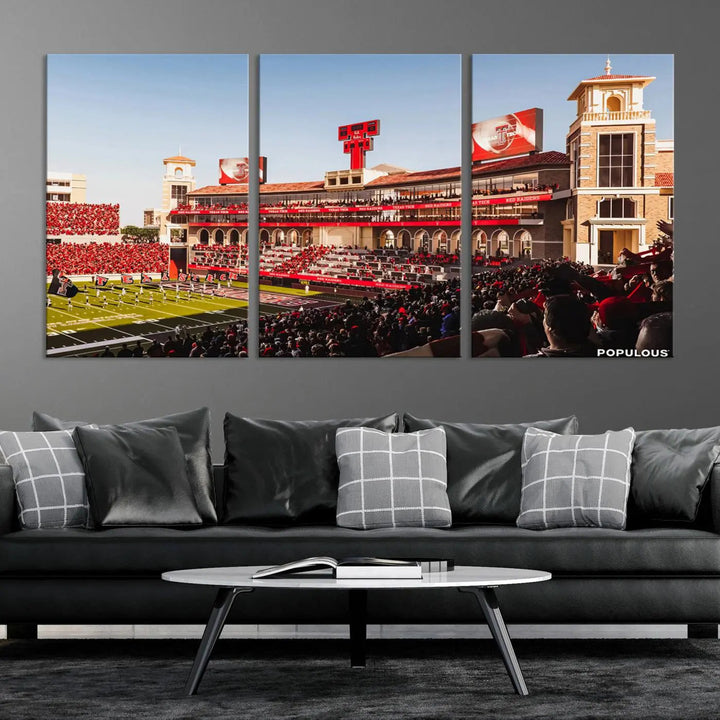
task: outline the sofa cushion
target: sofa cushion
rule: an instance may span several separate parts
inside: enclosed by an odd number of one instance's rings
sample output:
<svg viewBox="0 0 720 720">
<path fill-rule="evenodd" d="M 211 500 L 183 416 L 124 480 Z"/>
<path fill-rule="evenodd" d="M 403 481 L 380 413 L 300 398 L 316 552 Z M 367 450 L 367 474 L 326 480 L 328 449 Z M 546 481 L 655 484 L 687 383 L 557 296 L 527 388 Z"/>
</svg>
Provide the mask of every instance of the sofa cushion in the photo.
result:
<svg viewBox="0 0 720 720">
<path fill-rule="evenodd" d="M 173 414 L 161 417 L 127 423 L 120 425 L 108 425 L 99 427 L 176 428 L 180 442 L 186 455 L 188 478 L 192 488 L 197 508 L 204 522 L 209 523 L 217 523 L 217 515 L 215 507 L 215 497 L 210 450 L 210 416 L 208 408 L 201 408 L 197 410 Z M 33 429 L 63 429 L 69 423 L 42 413 L 33 412 Z M 77 425 L 72 423 L 73 428 Z"/>
<path fill-rule="evenodd" d="M 0 451 L 12 469 L 21 526 L 25 528 L 45 528 L 86 527 L 88 520 L 88 502 L 85 485 L 85 474 L 69 430 L 46 432 L 0 432 Z"/>
<path fill-rule="evenodd" d="M 529 426 L 562 434 L 577 433 L 577 417 L 529 423 L 495 425 L 471 423 L 457 423 L 417 418 L 406 413 L 404 417 L 404 430 L 410 432 L 440 426 L 444 427 L 447 437 L 448 494 L 454 524 L 501 523 L 514 523 L 519 513 L 522 482 L 521 463 L 521 451 L 524 433 Z"/>
<path fill-rule="evenodd" d="M 447 496 L 446 439 L 444 429 L 438 428 L 410 433 L 387 433 L 370 428 L 341 428 L 336 431 L 336 449 L 340 475 L 336 518 L 338 526 L 360 529 L 387 527 L 450 527 L 452 520 Z"/>
<path fill-rule="evenodd" d="M 422 528 L 355 530 L 330 526 L 312 526 L 281 528 L 234 525 L 218 525 L 190 529 L 152 528 L 115 528 L 103 530 L 63 529 L 16 531 L 0 537 L 0 574 L 26 574 L 155 575 L 167 570 L 198 567 L 249 565 L 266 566 L 312 556 L 348 557 L 357 555 L 405 558 L 453 558 L 457 564 L 534 568 L 556 574 L 642 576 L 657 574 L 681 576 L 720 575 L 720 535 L 690 528 L 649 528 L 623 531 L 600 528 L 551 529 L 540 533 L 511 526 L 463 526 L 446 529 Z"/>
<path fill-rule="evenodd" d="M 703 490 L 720 453 L 720 426 L 700 429 L 666 429 L 638 431 L 633 454 L 631 493 L 635 518 L 640 521 L 693 523 L 697 517 Z"/>
<path fill-rule="evenodd" d="M 187 476 L 185 456 L 176 428 L 127 427 L 117 426 L 99 428 L 79 425 L 74 432 L 74 438 L 84 466 L 91 510 L 95 527 L 151 525 L 168 526 L 199 525 L 202 521 L 195 504 L 193 493 Z"/>
<path fill-rule="evenodd" d="M 51 415 L 34 411 L 32 415 L 32 430 L 40 432 L 45 431 L 68 430 L 73 431 L 78 426 L 83 426 L 92 424 L 86 421 L 76 420 L 68 421 L 53 417 Z"/>
<path fill-rule="evenodd" d="M 265 524 L 312 523 L 335 524 L 339 473 L 335 449 L 335 432 L 339 427 L 365 426 L 388 432 L 397 431 L 399 419 L 396 413 L 385 417 L 335 420 L 287 421 L 242 418 L 227 412 L 224 423 L 226 446 L 226 466 L 224 516 L 224 522 Z"/>
<path fill-rule="evenodd" d="M 536 530 L 565 527 L 604 527 L 622 530 L 626 527 L 627 503 L 630 485 L 630 469 L 635 433 L 632 427 L 621 431 L 609 431 L 600 435 L 561 435 L 529 427 L 525 434 L 522 452 L 522 490 L 520 514 L 516 526 Z"/>
</svg>

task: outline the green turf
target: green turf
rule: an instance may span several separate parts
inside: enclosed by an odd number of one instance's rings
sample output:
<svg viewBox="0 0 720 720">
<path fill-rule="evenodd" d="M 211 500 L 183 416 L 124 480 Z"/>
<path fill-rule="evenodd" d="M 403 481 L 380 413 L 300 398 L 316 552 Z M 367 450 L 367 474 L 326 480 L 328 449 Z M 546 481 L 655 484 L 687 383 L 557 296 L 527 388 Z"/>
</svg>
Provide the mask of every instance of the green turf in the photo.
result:
<svg viewBox="0 0 720 720">
<path fill-rule="evenodd" d="M 110 283 L 108 287 L 119 288 L 126 287 L 126 299 L 132 299 L 137 295 L 142 300 L 138 304 L 122 302 L 118 305 L 119 293 L 102 292 L 99 300 L 95 295 L 95 286 L 91 283 L 76 283 L 79 289 L 89 289 L 90 305 L 85 305 L 86 293 L 79 293 L 72 301 L 72 308 L 68 309 L 68 300 L 59 296 L 51 296 L 51 305 L 47 310 L 47 334 L 53 334 L 62 332 L 71 333 L 95 329 L 99 327 L 116 327 L 137 322 L 158 321 L 216 311 L 220 311 L 247 307 L 247 301 L 228 298 L 209 297 L 203 298 L 195 295 L 190 299 L 181 291 L 179 300 L 175 302 L 175 290 L 167 290 L 166 297 L 171 299 L 162 300 L 160 291 L 151 291 L 145 288 L 142 295 L 138 295 L 140 286 L 136 285 L 124 286 L 119 283 Z M 100 304 L 105 295 L 110 300 L 105 307 Z M 153 304 L 148 304 L 147 300 L 152 292 L 154 299 Z M 246 287 L 246 284 L 234 283 L 238 287 Z"/>
</svg>

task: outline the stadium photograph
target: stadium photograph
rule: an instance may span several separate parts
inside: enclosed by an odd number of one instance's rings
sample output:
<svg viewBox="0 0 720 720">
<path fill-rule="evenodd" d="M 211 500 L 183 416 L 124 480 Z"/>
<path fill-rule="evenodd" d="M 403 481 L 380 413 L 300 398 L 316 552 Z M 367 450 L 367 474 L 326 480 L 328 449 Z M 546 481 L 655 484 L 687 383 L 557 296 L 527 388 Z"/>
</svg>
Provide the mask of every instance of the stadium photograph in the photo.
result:
<svg viewBox="0 0 720 720">
<path fill-rule="evenodd" d="M 672 55 L 499 55 L 473 56 L 472 197 L 472 311 L 473 355 L 481 357 L 668 357 L 672 355 L 674 212 L 673 61 Z M 487 259 L 505 261 L 501 267 L 488 267 Z"/>
<path fill-rule="evenodd" d="M 304 288 L 308 302 L 293 308 L 260 298 L 259 356 L 264 357 L 377 357 L 404 354 L 459 357 L 460 307 L 460 118 L 461 84 L 460 59 L 458 55 L 263 55 L 260 59 L 260 145 L 274 180 L 260 186 L 260 281 L 274 284 L 278 298 Z M 206 188 L 196 202 L 220 205 L 243 202 L 243 195 L 232 196 L 241 187 Z M 291 120 L 285 109 L 293 106 Z"/>
<path fill-rule="evenodd" d="M 199 182 L 216 182 L 220 156 L 247 154 L 248 63 L 245 55 L 52 55 L 47 57 L 46 326 L 47 357 L 247 357 L 247 277 L 236 266 L 217 273 L 188 273 L 187 227 L 169 214 Z M 201 93 L 207 100 L 220 102 L 233 121 L 218 125 L 217 118 L 206 113 L 187 114 L 168 102 L 162 89 L 175 84 L 180 76 L 188 93 Z M 181 153 L 191 149 L 195 161 Z"/>
</svg>

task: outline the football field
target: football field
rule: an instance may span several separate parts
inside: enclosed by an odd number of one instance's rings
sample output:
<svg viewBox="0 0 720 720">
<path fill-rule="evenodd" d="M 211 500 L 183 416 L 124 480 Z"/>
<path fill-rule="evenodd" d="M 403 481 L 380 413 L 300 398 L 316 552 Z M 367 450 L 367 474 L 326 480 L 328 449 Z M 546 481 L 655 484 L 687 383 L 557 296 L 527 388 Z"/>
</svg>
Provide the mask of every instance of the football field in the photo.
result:
<svg viewBox="0 0 720 720">
<path fill-rule="evenodd" d="M 46 346 L 48 356 L 90 356 L 98 354 L 107 346 L 116 351 L 124 342 L 134 345 L 137 340 L 148 346 L 154 338 L 162 342 L 180 327 L 191 333 L 201 333 L 207 328 L 222 328 L 247 318 L 248 294 L 247 283 L 179 283 L 166 281 L 162 283 L 136 284 L 109 283 L 106 287 L 97 287 L 91 283 L 76 282 L 79 292 L 71 299 L 58 295 L 48 295 Z M 311 306 L 327 307 L 343 302 L 345 298 L 313 291 L 260 285 L 260 314 L 273 314 Z"/>
</svg>

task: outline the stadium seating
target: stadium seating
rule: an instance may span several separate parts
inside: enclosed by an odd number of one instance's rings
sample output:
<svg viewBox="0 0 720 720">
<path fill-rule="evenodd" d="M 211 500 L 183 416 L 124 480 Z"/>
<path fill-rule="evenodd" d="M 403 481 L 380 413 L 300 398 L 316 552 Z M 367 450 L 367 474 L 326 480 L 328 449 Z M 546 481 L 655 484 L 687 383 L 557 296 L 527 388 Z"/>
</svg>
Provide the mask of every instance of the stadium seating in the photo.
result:
<svg viewBox="0 0 720 720">
<path fill-rule="evenodd" d="M 46 223 L 48 236 L 59 235 L 117 235 L 120 231 L 119 204 L 100 204 L 53 202 L 46 202 Z"/>
<path fill-rule="evenodd" d="M 48 243 L 46 247 L 46 271 L 49 276 L 54 268 L 67 275 L 84 275 L 100 273 L 121 273 L 160 272 L 168 270 L 169 252 L 168 247 L 159 243 L 120 243 L 99 242 L 95 243 Z"/>
</svg>

